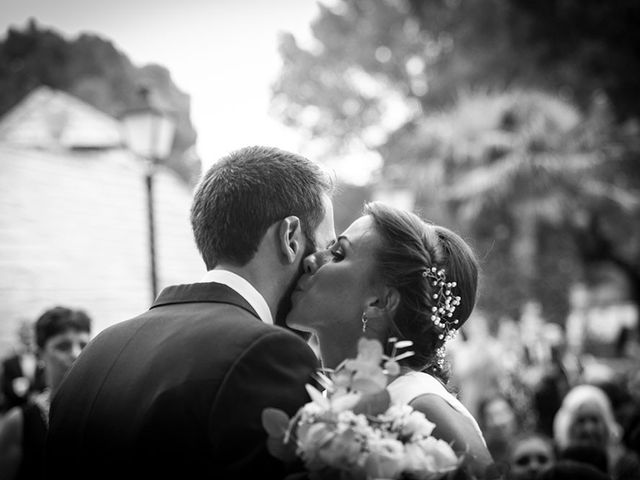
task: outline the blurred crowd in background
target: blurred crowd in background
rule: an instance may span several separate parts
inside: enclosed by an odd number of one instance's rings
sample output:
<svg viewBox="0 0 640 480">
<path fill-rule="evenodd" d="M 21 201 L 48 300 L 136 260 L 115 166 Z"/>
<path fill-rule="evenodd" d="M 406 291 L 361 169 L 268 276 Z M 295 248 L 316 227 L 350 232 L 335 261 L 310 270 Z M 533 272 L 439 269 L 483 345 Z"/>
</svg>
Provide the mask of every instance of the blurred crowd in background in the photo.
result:
<svg viewBox="0 0 640 480">
<path fill-rule="evenodd" d="M 640 368 L 640 353 L 634 309 L 621 306 L 599 317 L 596 310 L 583 310 L 581 292 L 577 291 L 572 299 L 573 307 L 565 326 L 548 321 L 542 316 L 539 303 L 531 302 L 525 305 L 519 319 L 500 318 L 493 322 L 479 315 L 465 325 L 465 331 L 449 345 L 453 388 L 457 390 L 461 399 L 477 418 L 495 462 L 507 472 L 508 478 L 521 479 L 541 478 L 541 472 L 561 460 L 563 465 L 568 461 L 586 463 L 614 479 L 640 478 Z M 568 478 L 591 478 L 574 472 Z"/>
<path fill-rule="evenodd" d="M 581 297 L 579 292 L 574 295 L 572 310 L 564 328 L 543 318 L 539 304 L 532 302 L 525 305 L 519 319 L 501 318 L 493 322 L 479 314 L 466 324 L 461 334 L 449 344 L 448 352 L 452 370 L 450 386 L 478 420 L 498 469 L 509 479 L 568 478 L 574 477 L 543 477 L 552 465 L 558 470 L 569 468 L 568 475 L 584 475 L 578 478 L 640 479 L 640 348 L 636 325 L 619 329 L 615 335 L 607 333 L 616 323 L 608 318 L 603 329 L 602 319 L 580 308 Z M 83 342 L 73 342 L 88 336 L 89 319 L 82 311 L 56 307 L 43 313 L 36 322 L 23 321 L 17 333 L 14 352 L 2 361 L 0 405 L 3 417 L 0 421 L 0 443 L 6 439 L 6 421 L 11 411 L 21 410 L 25 416 L 29 410 L 47 409 L 51 384 L 57 384 L 80 352 Z M 636 311 L 619 308 L 617 319 L 633 318 Z M 591 323 L 599 321 L 601 331 L 595 330 Z M 40 423 L 41 435 L 47 423 Z"/>
<path fill-rule="evenodd" d="M 640 91 L 637 87 L 640 70 L 640 2 L 484 0 L 337 0 L 321 3 L 310 27 L 311 43 L 284 32 L 279 39 L 280 72 L 270 88 L 272 114 L 305 138 L 301 152 L 336 169 L 340 188 L 335 201 L 336 232 L 357 218 L 365 200 L 392 200 L 458 232 L 469 240 L 481 261 L 483 280 L 475 314 L 448 348 L 452 374 L 450 386 L 479 421 L 494 459 L 511 479 L 534 479 L 546 467 L 570 459 L 584 466 L 574 478 L 640 479 L 639 447 L 640 371 Z M 148 212 L 142 178 L 157 181 L 158 285 L 180 283 L 202 273 L 184 214 L 202 165 L 195 152 L 197 133 L 191 122 L 191 96 L 177 88 L 166 65 L 137 66 L 112 40 L 90 32 L 73 39 L 33 19 L 0 38 L 0 220 L 0 262 L 3 266 L 2 291 L 0 433 L 11 410 L 47 398 L 46 353 L 35 339 L 34 324 L 52 300 L 86 307 L 95 319 L 94 332 L 145 308 L 152 291 L 144 258 L 155 255 L 145 229 Z M 127 151 L 116 133 L 110 138 L 107 125 L 117 132 L 121 113 L 136 106 L 141 83 L 177 113 L 176 134 L 169 154 L 150 170 Z M 23 312 L 28 314 L 9 353 L 8 339 Z M 216 140 L 233 132 L 202 128 L 197 134 Z M 342 170 L 368 172 L 364 182 L 351 183 Z M 237 75 L 235 68 L 216 65 L 217 74 Z M 228 112 L 217 104 L 214 109 L 228 120 Z M 77 345 L 65 355 L 71 359 L 78 353 Z M 232 38 L 222 48 L 234 49 Z M 235 101 L 241 95 L 225 91 Z M 252 66 L 255 59 L 239 57 Z"/>
</svg>

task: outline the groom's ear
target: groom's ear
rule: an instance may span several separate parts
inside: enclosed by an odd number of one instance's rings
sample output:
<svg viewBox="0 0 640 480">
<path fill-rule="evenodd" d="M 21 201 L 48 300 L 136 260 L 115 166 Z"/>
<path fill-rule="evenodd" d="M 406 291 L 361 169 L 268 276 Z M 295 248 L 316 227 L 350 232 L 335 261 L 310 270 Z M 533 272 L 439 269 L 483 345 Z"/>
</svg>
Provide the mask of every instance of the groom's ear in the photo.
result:
<svg viewBox="0 0 640 480">
<path fill-rule="evenodd" d="M 286 259 L 288 263 L 294 263 L 302 248 L 303 247 L 301 226 L 299 218 L 295 216 L 288 216 L 280 222 L 280 225 L 278 231 L 278 241 L 279 249 Z"/>
<path fill-rule="evenodd" d="M 393 316 L 400 302 L 400 295 L 397 289 L 391 287 L 383 286 L 378 291 L 376 295 L 369 298 L 366 311 L 373 315 L 386 315 Z"/>
</svg>

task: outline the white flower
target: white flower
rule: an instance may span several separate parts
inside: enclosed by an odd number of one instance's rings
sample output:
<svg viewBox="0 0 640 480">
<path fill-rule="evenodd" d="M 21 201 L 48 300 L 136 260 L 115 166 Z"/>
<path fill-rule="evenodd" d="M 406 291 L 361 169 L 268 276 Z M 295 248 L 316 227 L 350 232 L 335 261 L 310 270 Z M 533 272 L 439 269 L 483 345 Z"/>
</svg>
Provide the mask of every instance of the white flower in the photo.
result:
<svg viewBox="0 0 640 480">
<path fill-rule="evenodd" d="M 389 360 L 385 362 L 384 367 L 386 370 L 387 375 L 394 377 L 400 374 L 400 366 L 397 361 L 393 360 Z"/>
<path fill-rule="evenodd" d="M 385 388 L 387 384 L 387 377 L 380 365 L 383 358 L 383 348 L 379 341 L 360 338 L 358 345 L 358 354 L 356 359 L 349 359 L 344 362 L 344 369 L 351 374 L 350 385 L 352 389 L 364 394 L 368 394 L 375 393 Z"/>
<path fill-rule="evenodd" d="M 451 446 L 445 441 L 432 437 L 428 437 L 419 441 L 414 444 L 421 450 L 424 456 L 423 464 L 429 471 L 436 472 L 444 472 L 456 468 L 459 462 L 457 457 Z M 412 453 L 415 455 L 417 454 L 414 450 Z M 412 460 L 415 461 L 415 456 Z"/>
<path fill-rule="evenodd" d="M 310 463 L 314 462 L 320 449 L 331 441 L 335 435 L 335 432 L 329 429 L 326 423 L 316 423 L 309 425 L 301 425 L 298 429 L 298 435 L 297 439 L 298 443 L 298 450 L 302 455 L 306 462 Z"/>
<path fill-rule="evenodd" d="M 364 468 L 368 477 L 382 479 L 389 479 L 398 478 L 402 472 L 404 467 L 404 457 L 405 455 L 403 443 L 393 439 L 383 438 L 378 440 L 373 440 L 369 442 L 370 453 L 366 460 Z"/>
<path fill-rule="evenodd" d="M 403 422 L 405 417 L 406 417 L 414 410 L 409 405 L 405 404 L 395 404 L 387 409 L 387 411 L 380 416 L 380 419 L 387 422 Z"/>
<path fill-rule="evenodd" d="M 341 470 L 352 470 L 364 464 L 365 453 L 362 447 L 363 443 L 363 439 L 352 429 L 348 428 L 333 437 L 331 441 L 324 445 L 318 452 L 318 458 L 328 465 Z"/>
<path fill-rule="evenodd" d="M 396 348 L 407 348 L 410 343 L 396 342 L 392 358 L 384 356 L 382 347 L 378 341 L 360 340 L 357 359 L 345 360 L 336 371 L 323 379 L 328 386 L 325 395 L 312 386 L 306 385 L 311 401 L 302 407 L 291 421 L 284 413 L 276 415 L 268 409 L 263 418 L 263 424 L 270 436 L 272 454 L 281 459 L 290 458 L 296 455 L 304 461 L 307 469 L 312 472 L 322 472 L 331 467 L 343 478 L 398 479 L 405 473 L 414 478 L 423 480 L 456 468 L 460 462 L 449 444 L 431 436 L 436 426 L 421 413 L 406 404 L 391 405 L 390 395 L 386 388 L 387 376 L 399 373 L 398 360 L 414 352 L 407 352 L 395 357 Z M 380 366 L 385 359 L 385 370 Z"/>
<path fill-rule="evenodd" d="M 301 421 L 309 421 L 309 419 L 320 415 L 325 412 L 325 409 L 321 406 L 313 402 L 309 402 L 303 406 L 300 412 L 302 416 Z"/>
<path fill-rule="evenodd" d="M 435 424 L 426 419 L 423 413 L 414 410 L 407 416 L 403 419 L 404 423 L 401 428 L 401 435 L 411 438 L 420 438 L 429 437 L 435 428 Z"/>
<path fill-rule="evenodd" d="M 329 409 L 329 400 L 323 396 L 321 392 L 311 385 L 307 384 L 305 387 L 310 397 L 314 403 L 325 409 Z"/>
<path fill-rule="evenodd" d="M 30 386 L 30 382 L 28 378 L 23 376 L 13 378 L 12 384 L 12 388 L 14 393 L 19 397 L 25 397 L 28 392 Z"/>
<path fill-rule="evenodd" d="M 347 427 L 358 425 L 364 426 L 368 425 L 365 415 L 358 415 L 350 410 L 346 410 L 338 413 L 337 418 L 338 426 L 344 425 L 346 429 Z"/>
<path fill-rule="evenodd" d="M 352 410 L 359 401 L 362 395 L 359 393 L 352 392 L 332 397 L 330 401 L 331 409 L 334 412 L 340 412 Z"/>
<path fill-rule="evenodd" d="M 432 455 L 426 454 L 424 450 L 417 444 L 413 443 L 405 444 L 405 451 L 406 453 L 404 458 L 403 471 L 409 472 L 418 477 L 421 472 L 435 471 L 435 460 Z"/>
</svg>

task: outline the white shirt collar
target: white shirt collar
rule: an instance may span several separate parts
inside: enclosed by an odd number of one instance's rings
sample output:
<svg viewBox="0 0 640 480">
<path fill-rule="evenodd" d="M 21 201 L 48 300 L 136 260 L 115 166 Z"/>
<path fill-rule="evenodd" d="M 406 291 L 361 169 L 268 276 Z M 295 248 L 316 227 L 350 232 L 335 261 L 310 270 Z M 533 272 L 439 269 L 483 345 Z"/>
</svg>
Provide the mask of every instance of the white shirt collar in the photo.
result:
<svg viewBox="0 0 640 480">
<path fill-rule="evenodd" d="M 234 290 L 246 300 L 256 312 L 262 321 L 267 324 L 273 325 L 273 320 L 271 312 L 267 303 L 263 296 L 255 288 L 252 284 L 242 277 L 237 274 L 227 270 L 217 269 L 208 271 L 199 283 L 203 283 L 214 282 L 226 285 Z"/>
</svg>

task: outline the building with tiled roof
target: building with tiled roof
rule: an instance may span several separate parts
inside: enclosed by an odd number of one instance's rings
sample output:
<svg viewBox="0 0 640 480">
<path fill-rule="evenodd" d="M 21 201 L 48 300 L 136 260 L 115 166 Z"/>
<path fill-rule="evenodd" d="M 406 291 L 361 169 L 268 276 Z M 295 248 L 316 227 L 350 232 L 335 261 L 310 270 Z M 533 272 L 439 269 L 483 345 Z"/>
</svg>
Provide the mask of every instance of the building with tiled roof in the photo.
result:
<svg viewBox="0 0 640 480">
<path fill-rule="evenodd" d="M 35 319 L 48 307 L 63 305 L 85 309 L 94 320 L 94 333 L 148 309 L 151 301 L 150 267 L 144 163 L 122 147 L 122 137 L 118 121 L 66 93 L 42 87 L 32 93 L 0 120 L 0 355 L 7 353 L 15 341 L 15 332 L 21 318 Z M 154 177 L 155 187 L 156 243 L 159 288 L 176 283 L 186 283 L 199 279 L 206 271 L 194 244 L 189 222 L 189 212 L 192 190 L 170 170 L 159 167 Z"/>
</svg>

